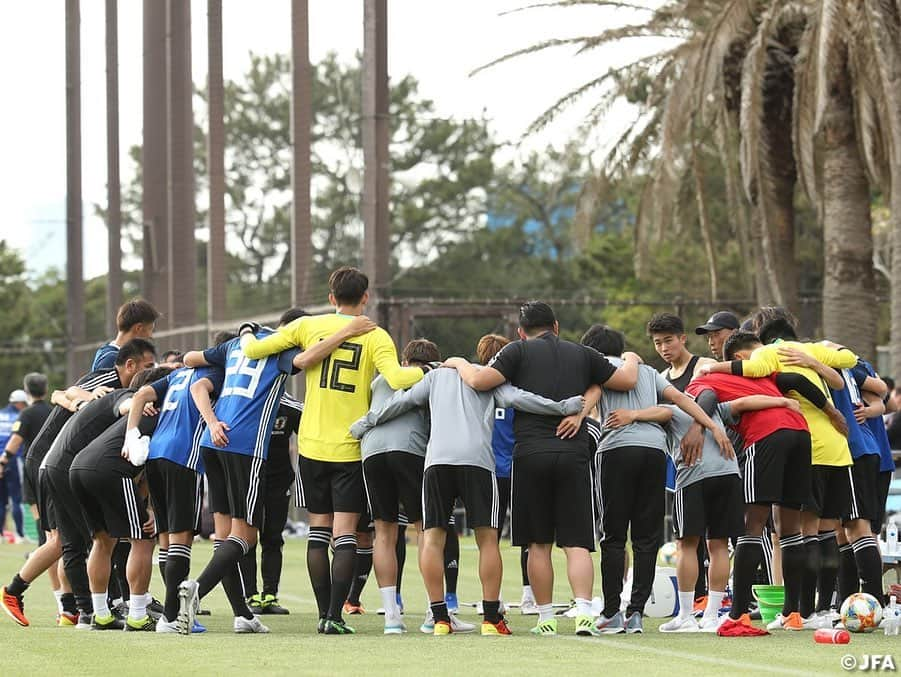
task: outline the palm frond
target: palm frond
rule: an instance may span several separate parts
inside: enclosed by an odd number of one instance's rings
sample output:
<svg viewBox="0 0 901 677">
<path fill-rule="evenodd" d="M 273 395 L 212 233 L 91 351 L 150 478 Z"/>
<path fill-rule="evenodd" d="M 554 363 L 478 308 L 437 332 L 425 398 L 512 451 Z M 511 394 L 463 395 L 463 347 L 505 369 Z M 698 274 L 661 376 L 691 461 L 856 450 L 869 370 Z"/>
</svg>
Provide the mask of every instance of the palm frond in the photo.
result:
<svg viewBox="0 0 901 677">
<path fill-rule="evenodd" d="M 816 100 L 817 55 L 819 24 L 817 17 L 812 16 L 800 41 L 799 52 L 796 60 L 793 111 L 793 138 L 794 152 L 799 179 L 809 201 L 820 216 L 822 208 L 819 192 L 818 164 L 817 159 Z"/>
<path fill-rule="evenodd" d="M 845 30 L 846 20 L 844 4 L 844 0 L 819 0 L 818 23 L 817 67 L 816 88 L 815 130 L 819 131 L 822 127 L 829 96 L 829 84 L 835 55 L 840 53 L 841 45 L 845 39 Z"/>
<path fill-rule="evenodd" d="M 516 50 L 508 53 L 472 70 L 468 75 L 471 77 L 483 71 L 510 60 L 525 55 L 532 54 L 549 49 L 564 46 L 581 44 L 595 36 L 579 36 L 570 38 L 558 38 L 546 40 L 527 47 Z"/>
<path fill-rule="evenodd" d="M 731 46 L 735 41 L 746 38 L 752 34 L 761 14 L 762 4 L 761 0 L 729 0 L 724 5 L 704 34 L 701 59 L 701 71 L 698 78 L 700 85 L 697 94 L 697 104 L 705 108 L 708 95 L 715 94 L 720 85 L 723 69 L 723 64 Z"/>
<path fill-rule="evenodd" d="M 497 16 L 503 16 L 510 15 L 533 9 L 546 8 L 558 8 L 576 6 L 591 6 L 606 7 L 620 9 L 628 9 L 652 12 L 652 8 L 628 2 L 620 2 L 609 0 L 559 0 L 556 2 L 537 3 L 501 12 Z"/>
</svg>

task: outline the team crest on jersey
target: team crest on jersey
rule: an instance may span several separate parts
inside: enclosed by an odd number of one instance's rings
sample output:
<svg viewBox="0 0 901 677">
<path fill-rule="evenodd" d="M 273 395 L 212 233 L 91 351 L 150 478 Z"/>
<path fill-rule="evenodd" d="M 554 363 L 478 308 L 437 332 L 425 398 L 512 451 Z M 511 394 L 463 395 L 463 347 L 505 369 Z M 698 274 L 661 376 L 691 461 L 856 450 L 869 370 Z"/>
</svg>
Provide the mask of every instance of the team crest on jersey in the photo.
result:
<svg viewBox="0 0 901 677">
<path fill-rule="evenodd" d="M 281 416 L 275 419 L 274 427 L 273 430 L 279 432 L 284 431 L 287 423 L 287 417 Z"/>
<path fill-rule="evenodd" d="M 495 419 L 498 420 L 504 420 L 506 417 L 506 410 L 503 408 L 495 408 Z"/>
</svg>

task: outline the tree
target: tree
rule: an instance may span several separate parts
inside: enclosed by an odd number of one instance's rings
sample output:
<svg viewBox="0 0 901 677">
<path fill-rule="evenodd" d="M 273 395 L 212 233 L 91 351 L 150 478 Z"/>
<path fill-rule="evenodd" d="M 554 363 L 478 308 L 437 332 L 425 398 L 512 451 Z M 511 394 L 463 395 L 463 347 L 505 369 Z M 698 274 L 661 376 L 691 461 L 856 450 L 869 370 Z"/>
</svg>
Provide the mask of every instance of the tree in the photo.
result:
<svg viewBox="0 0 901 677">
<path fill-rule="evenodd" d="M 225 82 L 226 168 L 226 232 L 230 258 L 228 267 L 229 307 L 238 313 L 279 309 L 289 304 L 290 148 L 289 124 L 291 63 L 286 55 L 263 56 L 251 55 L 251 65 L 242 80 Z M 457 120 L 439 117 L 432 102 L 419 96 L 417 80 L 407 75 L 392 81 L 390 90 L 392 179 L 391 198 L 393 267 L 397 274 L 402 267 L 425 262 L 438 248 L 480 225 L 486 190 L 492 180 L 495 145 L 484 120 Z M 362 172 L 360 58 L 352 65 L 341 64 L 333 53 L 313 68 L 312 193 L 314 268 L 311 302 L 324 301 L 327 273 L 337 265 L 361 263 L 362 227 L 358 178 Z M 131 225 L 132 241 L 137 251 L 136 225 L 140 224 L 140 167 L 136 179 L 125 193 L 125 222 Z M 195 131 L 195 155 L 198 195 L 201 199 L 206 188 L 206 125 L 199 121 Z M 198 91 L 199 110 L 204 111 L 204 91 Z M 198 207 L 197 224 L 205 222 L 203 207 Z M 132 148 L 132 160 L 139 162 L 140 152 Z"/>
</svg>

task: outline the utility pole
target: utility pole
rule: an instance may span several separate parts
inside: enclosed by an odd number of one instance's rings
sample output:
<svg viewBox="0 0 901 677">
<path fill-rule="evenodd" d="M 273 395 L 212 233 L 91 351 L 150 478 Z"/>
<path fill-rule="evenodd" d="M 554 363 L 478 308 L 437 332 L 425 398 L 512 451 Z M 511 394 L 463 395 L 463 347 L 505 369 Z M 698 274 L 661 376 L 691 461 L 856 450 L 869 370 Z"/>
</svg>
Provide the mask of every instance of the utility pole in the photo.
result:
<svg viewBox="0 0 901 677">
<path fill-rule="evenodd" d="M 67 378 L 69 382 L 75 382 L 79 369 L 73 347 L 82 343 L 85 335 L 83 261 L 81 147 L 80 55 L 80 0 L 66 0 L 65 8 L 66 100 L 66 157 L 67 179 L 66 213 L 67 251 L 66 280 L 68 349 L 67 354 Z"/>
<path fill-rule="evenodd" d="M 311 98 L 312 76 L 309 60 L 309 13 L 308 0 L 292 0 L 291 34 L 292 38 L 292 87 L 291 110 L 292 170 L 291 247 L 291 297 L 293 307 L 310 302 L 312 268 L 312 234 L 310 192 L 311 170 L 311 139 L 310 132 L 312 120 Z"/>
<path fill-rule="evenodd" d="M 108 257 L 107 292 L 106 299 L 107 335 L 116 335 L 116 313 L 122 302 L 122 292 L 123 284 L 121 266 L 121 194 L 119 152 L 118 36 L 118 23 L 117 0 L 106 0 L 106 85 L 107 107 L 107 149 L 108 183 L 107 188 L 108 200 L 107 211 Z"/>
<path fill-rule="evenodd" d="M 209 197 L 209 239 L 207 253 L 207 324 L 211 325 L 226 319 L 226 279 L 225 216 L 224 195 L 225 191 L 224 160 L 225 131 L 224 126 L 223 42 L 222 19 L 222 0 L 208 0 L 208 104 L 209 110 L 208 149 Z"/>
</svg>

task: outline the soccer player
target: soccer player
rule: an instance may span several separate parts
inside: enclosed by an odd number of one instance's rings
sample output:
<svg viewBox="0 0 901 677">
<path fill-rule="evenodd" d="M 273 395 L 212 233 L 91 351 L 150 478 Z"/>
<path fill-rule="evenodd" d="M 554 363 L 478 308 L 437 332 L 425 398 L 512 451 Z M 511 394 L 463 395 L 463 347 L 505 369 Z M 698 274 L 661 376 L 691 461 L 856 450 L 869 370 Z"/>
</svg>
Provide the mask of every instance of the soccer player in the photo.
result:
<svg viewBox="0 0 901 677">
<path fill-rule="evenodd" d="M 398 569 L 397 554 L 398 524 L 401 506 L 405 508 L 408 521 L 417 531 L 421 531 L 422 511 L 421 499 L 426 448 L 429 438 L 429 418 L 423 409 L 415 409 L 367 430 L 361 437 L 361 449 L 365 489 L 369 508 L 375 527 L 374 565 L 385 615 L 384 634 L 398 634 L 406 631 L 397 601 L 397 586 Z M 402 366 L 419 366 L 440 360 L 440 353 L 436 344 L 424 339 L 417 339 L 407 344 L 402 351 Z M 396 392 L 381 375 L 373 381 L 370 412 L 378 412 Z"/>
<path fill-rule="evenodd" d="M 113 367 L 116 361 L 116 356 L 122 346 L 134 338 L 150 339 L 152 337 L 156 322 L 160 314 L 150 303 L 142 299 L 134 299 L 124 304 L 119 308 L 116 319 L 118 332 L 115 339 L 99 347 L 95 354 L 91 368 L 92 372 L 100 369 Z"/>
<path fill-rule="evenodd" d="M 512 407 L 535 414 L 566 416 L 582 411 L 584 400 L 580 395 L 557 402 L 503 384 L 489 392 L 479 392 L 467 387 L 461 376 L 480 369 L 459 358 L 452 358 L 446 365 L 460 370 L 440 369 L 433 371 L 407 391 L 397 393 L 376 413 L 371 412 L 351 429 L 355 438 L 369 428 L 414 408 L 428 405 L 431 429 L 426 452 L 422 494 L 424 541 L 421 550 L 420 565 L 434 619 L 434 636 L 450 635 L 453 631 L 444 593 L 443 551 L 447 525 L 457 498 L 461 498 L 467 511 L 467 521 L 474 528 L 479 552 L 479 575 L 482 583 L 484 618 L 481 628 L 481 635 L 511 635 L 500 608 L 500 592 L 502 565 L 497 535 L 500 523 L 498 488 L 494 473 L 495 465 L 491 444 L 495 407 Z"/>
<path fill-rule="evenodd" d="M 513 545 L 529 547 L 528 575 L 539 607 L 539 621 L 534 631 L 538 634 L 554 635 L 557 629 L 552 607 L 553 571 L 551 552 L 554 542 L 565 551 L 570 584 L 577 604 L 576 634 L 596 634 L 590 603 L 595 570 L 591 558 L 595 541 L 594 495 L 590 465 L 593 441 L 581 423 L 597 402 L 597 392 L 581 412 L 568 421 L 559 417 L 522 413 L 514 418 L 515 447 L 512 474 L 512 509 Z M 464 379 L 469 386 L 480 391 L 489 390 L 505 382 L 553 400 L 584 394 L 590 386 L 605 384 L 610 388 L 629 390 L 637 383 L 639 356 L 627 353 L 624 365 L 617 369 L 594 349 L 558 339 L 559 327 L 553 311 L 546 303 L 531 300 L 520 307 L 518 334 L 522 340 L 506 345 L 484 369 L 469 369 L 465 360 L 458 365 L 465 368 Z"/>
<path fill-rule="evenodd" d="M 299 429 L 299 466 L 303 500 L 310 514 L 310 531 L 307 554 L 308 569 L 319 611 L 319 631 L 326 634 L 353 634 L 342 618 L 342 608 L 352 581 L 356 548 L 356 531 L 364 500 L 360 444 L 349 433 L 350 426 L 368 411 L 371 398 L 371 381 L 378 371 L 393 389 L 410 387 L 421 379 L 427 367 L 400 367 L 393 341 L 384 329 L 376 329 L 356 339 L 344 341 L 329 359 L 305 370 L 306 388 L 304 412 Z M 321 340 L 342 329 L 362 312 L 369 299 L 368 279 L 359 269 L 340 268 L 331 274 L 329 281 L 329 300 L 336 310 L 335 314 L 303 317 L 262 339 L 249 336 L 242 340 L 242 348 L 249 359 L 258 359 L 295 347 L 308 350 Z M 328 550 L 334 544 L 334 556 L 330 567 Z"/>
<path fill-rule="evenodd" d="M 269 630 L 248 608 L 243 592 L 238 563 L 256 543 L 258 531 L 262 524 L 265 465 L 277 403 L 284 391 L 285 380 L 294 368 L 307 368 L 311 362 L 321 360 L 339 345 L 359 331 L 368 331 L 371 323 L 365 320 L 350 326 L 337 327 L 345 331 L 336 333 L 299 355 L 296 350 L 279 351 L 278 357 L 248 358 L 242 351 L 239 337 L 201 352 L 191 351 L 184 356 L 185 365 L 191 367 L 215 365 L 225 369 L 224 385 L 214 410 L 206 399 L 193 396 L 206 425 L 200 441 L 210 492 L 209 501 L 216 525 L 217 546 L 208 565 L 196 580 L 188 579 L 180 584 L 180 606 L 177 621 L 178 632 L 187 635 L 192 631 L 196 604 L 221 581 L 235 615 L 234 630 L 238 633 L 265 633 Z M 249 323 L 240 328 L 239 334 L 271 336 L 271 332 Z"/>
<path fill-rule="evenodd" d="M 118 359 L 126 358 L 120 376 L 121 386 L 100 398 L 88 402 L 65 424 L 45 457 L 41 467 L 40 491 L 49 495 L 61 543 L 63 563 L 67 578 L 71 584 L 79 612 L 79 628 L 91 625 L 92 629 L 104 629 L 117 626 L 116 619 L 105 606 L 99 609 L 99 615 L 95 615 L 86 566 L 86 555 L 91 541 L 80 512 L 79 503 L 71 488 L 69 473 L 72 463 L 78 454 L 121 416 L 127 414 L 133 392 L 129 389 L 132 381 L 139 372 L 153 367 L 156 356 L 152 349 L 144 351 L 137 360 L 128 357 L 123 346 Z M 129 345 L 144 339 L 134 339 Z"/>
<path fill-rule="evenodd" d="M 838 521 L 850 503 L 850 483 L 847 469 L 852 463 L 847 440 L 833 425 L 834 407 L 820 408 L 808 398 L 789 394 L 799 401 L 810 432 L 812 469 L 808 496 L 799 500 L 805 511 L 801 515 L 801 550 L 805 559 L 801 585 L 799 615 L 795 616 L 793 612 L 783 619 L 783 628 L 793 630 L 818 628 L 822 621 L 815 615 L 815 596 L 821 564 L 819 532 L 828 533 L 838 527 Z M 761 334 L 769 340 L 776 339 L 776 345 L 763 345 L 755 335 L 738 332 L 729 340 L 724 348 L 726 358 L 737 358 L 707 367 L 713 372 L 760 377 L 785 371 L 801 374 L 826 395 L 827 403 L 832 402 L 823 384 L 823 378 L 841 379 L 833 372 L 825 371 L 821 374 L 797 364 L 789 350 L 795 349 L 814 357 L 821 365 L 838 367 L 853 366 L 858 358 L 848 351 L 838 351 L 819 344 L 803 344 L 797 341 L 791 324 L 786 319 L 778 318 L 761 325 Z M 791 525 L 780 524 L 780 547 L 782 551 L 784 573 L 795 566 L 786 561 L 786 557 L 798 558 L 796 536 L 794 532 L 794 504 L 798 502 L 793 499 L 787 502 L 789 510 L 781 510 L 780 521 Z M 772 455 L 789 458 L 783 451 L 776 452 L 765 446 L 755 448 L 751 459 L 755 480 L 762 472 L 761 467 L 771 463 Z M 792 466 L 797 475 L 786 471 L 789 476 L 799 477 L 794 490 L 806 481 L 799 456 Z M 763 493 L 774 502 L 775 487 L 771 484 Z M 785 547 L 784 536 L 791 533 L 790 549 Z M 758 535 L 756 528 L 747 533 L 752 540 Z M 730 618 L 738 620 L 734 603 Z M 795 493 L 783 485 L 783 492 Z M 751 526 L 756 518 L 745 521 Z M 847 425 L 839 412 L 842 425 Z M 746 459 L 746 479 L 749 470 Z"/>
<path fill-rule="evenodd" d="M 511 481 L 513 454 L 515 443 L 513 424 L 515 413 L 513 408 L 498 408 L 495 412 L 495 419 L 492 440 L 492 446 L 495 456 L 496 473 L 500 499 L 500 514 L 503 522 L 506 518 L 512 493 Z M 521 615 L 538 615 L 538 610 L 528 577 L 528 548 L 520 548 L 520 565 L 522 581 L 522 594 L 520 609 Z M 503 347 L 510 343 L 509 339 L 496 334 L 482 336 L 477 345 L 476 354 L 480 364 L 486 366 Z M 500 539 L 502 527 L 498 534 Z"/>
<path fill-rule="evenodd" d="M 718 617 L 730 571 L 728 540 L 742 535 L 744 531 L 744 502 L 737 458 L 724 456 L 710 437 L 705 435 L 701 454 L 696 459 L 682 451 L 681 443 L 693 425 L 693 419 L 676 407 L 666 406 L 634 411 L 625 419 L 633 417 L 637 420 L 654 420 L 662 408 L 672 416 L 667 426 L 667 440 L 670 452 L 677 462 L 676 490 L 673 516 L 678 548 L 677 573 L 680 615 L 660 626 L 660 632 L 716 632 L 719 624 Z M 723 418 L 736 421 L 743 412 L 772 407 L 784 407 L 800 412 L 800 407 L 796 401 L 784 397 L 750 396 L 717 405 L 714 392 L 707 390 L 700 395 L 699 404 L 721 426 Z M 701 571 L 697 564 L 698 542 L 706 538 L 710 559 L 710 587 L 705 610 L 699 624 L 693 614 L 695 596 L 692 589 Z M 708 395 L 713 400 L 706 406 L 701 403 Z"/>
<path fill-rule="evenodd" d="M 69 481 L 72 494 L 78 501 L 81 515 L 92 539 L 87 569 L 94 615 L 93 630 L 153 631 L 155 624 L 146 612 L 152 598 L 149 593 L 155 528 L 153 519 L 148 516 L 146 500 L 139 492 L 135 481 L 142 469 L 121 457 L 131 400 L 136 389 L 169 375 L 169 368 L 153 368 L 140 372 L 133 380 L 128 389 L 117 390 L 98 401 L 98 406 L 107 400 L 115 412 L 124 416 L 94 437 L 75 457 L 69 469 Z M 128 618 L 124 620 L 114 617 L 108 605 L 108 586 L 110 581 L 112 552 L 121 539 L 128 539 L 131 547 L 128 560 L 129 610 Z M 141 434 L 150 435 L 157 424 L 157 415 L 143 417 Z M 81 422 L 90 412 L 86 409 L 68 425 Z M 104 418 L 98 414 L 98 423 Z"/>
<path fill-rule="evenodd" d="M 733 313 L 726 311 L 718 311 L 711 316 L 706 323 L 695 328 L 695 333 L 706 337 L 711 354 L 718 360 L 723 360 L 723 347 L 730 336 L 738 330 L 740 325 L 738 318 Z"/>
<path fill-rule="evenodd" d="M 260 532 L 260 568 L 263 586 L 261 595 L 257 588 L 256 548 L 252 548 L 241 562 L 242 578 L 249 606 L 255 614 L 272 615 L 286 615 L 290 611 L 279 603 L 278 595 L 282 569 L 282 549 L 284 545 L 283 533 L 287 520 L 290 501 L 291 487 L 297 483 L 296 471 L 292 464 L 289 441 L 298 428 L 304 405 L 286 392 L 281 399 L 272 432 L 266 470 L 263 528 Z"/>
<path fill-rule="evenodd" d="M 138 390 L 132 401 L 128 419 L 123 452 L 126 457 L 131 456 L 131 447 L 139 444 L 144 408 L 158 402 L 160 411 L 155 431 L 150 439 L 146 465 L 146 478 L 154 510 L 160 545 L 159 564 L 166 589 L 164 610 L 154 629 L 162 633 L 177 633 L 176 622 L 179 605 L 178 585 L 188 577 L 193 539 L 199 524 L 203 489 L 203 464 L 199 443 L 204 425 L 191 392 L 196 388 L 211 401 L 219 395 L 224 378 L 224 370 L 216 365 L 206 367 L 177 369 Z M 234 338 L 236 334 L 221 332 L 213 339 L 216 346 Z"/>
<path fill-rule="evenodd" d="M 659 398 L 672 402 L 710 431 L 725 456 L 733 458 L 734 452 L 725 432 L 690 399 L 649 366 L 640 364 L 636 386 L 628 391 L 620 392 L 605 389 L 601 402 L 602 419 L 604 423 L 600 445 L 600 467 L 595 470 L 600 481 L 603 515 L 603 536 L 601 540 L 601 570 L 605 607 L 595 627 L 603 634 L 643 633 L 642 615 L 653 585 L 658 550 L 662 542 L 662 531 L 665 508 L 666 462 L 666 434 L 658 421 L 631 421 L 631 412 L 655 407 Z M 622 334 L 603 325 L 593 325 L 582 338 L 581 343 L 596 350 L 615 366 L 623 365 L 624 338 Z M 631 538 L 634 561 L 631 598 L 624 617 L 619 607 L 625 570 L 625 549 L 627 534 Z"/>
<path fill-rule="evenodd" d="M 34 372 L 26 375 L 23 381 L 24 387 L 31 404 L 19 414 L 17 421 L 13 424 L 10 437 L 5 446 L 4 454 L 0 455 L 0 475 L 3 475 L 7 464 L 14 464 L 19 458 L 24 461 L 29 447 L 46 420 L 51 408 L 44 399 L 47 395 L 48 385 L 46 376 Z M 36 487 L 36 478 L 27 473 L 23 462 L 22 471 L 23 503 L 31 505 L 32 512 L 38 522 Z M 44 532 L 38 523 L 39 538 L 43 544 Z M 59 590 L 58 583 L 53 589 Z"/>
<path fill-rule="evenodd" d="M 241 561 L 241 574 L 248 605 L 254 614 L 271 615 L 284 615 L 290 612 L 279 603 L 278 596 L 282 567 L 283 532 L 287 521 L 291 484 L 297 485 L 296 460 L 292 461 L 290 442 L 292 435 L 297 432 L 304 405 L 286 392 L 281 398 L 277 415 L 273 426 L 266 468 L 263 527 L 259 534 L 260 548 L 260 566 L 263 584 L 263 594 L 258 593 L 256 547 L 252 547 L 248 553 Z M 278 326 L 283 326 L 310 313 L 298 308 L 292 308 L 282 314 Z M 300 497 L 297 491 L 296 500 Z"/>
<path fill-rule="evenodd" d="M 57 402 L 29 447 L 26 459 L 26 474 L 38 478 L 36 485 L 41 527 L 48 535 L 46 542 L 33 553 L 8 585 L 0 590 L 3 608 L 11 618 L 19 624 L 27 627 L 29 623 L 22 610 L 22 597 L 29 586 L 37 577 L 60 559 L 62 552 L 54 499 L 50 492 L 47 474 L 41 467 L 57 437 L 78 408 L 86 406 L 93 397 L 101 397 L 114 388 L 120 388 L 129 383 L 137 372 L 152 365 L 155 358 L 155 350 L 152 343 L 143 339 L 133 339 L 124 345 L 118 353 L 116 367 L 96 370 L 82 377 L 64 393 L 55 393 Z M 59 624 L 72 626 L 79 622 L 79 614 L 73 594 L 63 594 L 60 602 L 63 607 Z M 86 607 L 90 611 L 90 596 L 85 573 L 80 591 L 87 596 Z M 81 625 L 84 629 L 90 626 L 92 618 L 89 612 Z"/>
<path fill-rule="evenodd" d="M 7 506 L 10 503 L 14 524 L 16 537 L 21 541 L 24 537 L 21 492 L 21 478 L 17 459 L 13 455 L 13 463 L 4 467 L 0 472 L 0 536 L 6 522 Z M 21 413 L 28 405 L 28 398 L 24 390 L 18 389 L 10 393 L 8 406 L 0 410 L 0 448 L 5 450 L 12 436 L 14 427 Z"/>
<path fill-rule="evenodd" d="M 678 391 L 684 392 L 689 383 L 698 375 L 701 365 L 709 363 L 714 363 L 712 359 L 694 355 L 686 347 L 686 336 L 683 321 L 678 316 L 667 313 L 662 313 L 652 317 L 647 326 L 647 331 L 657 353 L 669 366 L 661 373 Z M 699 537 L 698 542 L 697 559 L 700 572 L 695 591 L 695 603 L 699 608 L 706 604 L 707 589 L 706 561 L 708 556 L 705 540 Z"/>
</svg>

